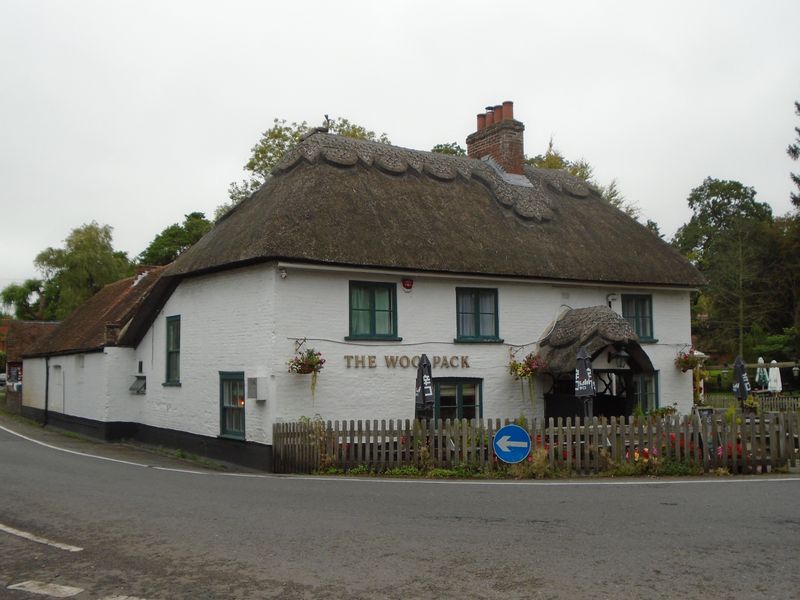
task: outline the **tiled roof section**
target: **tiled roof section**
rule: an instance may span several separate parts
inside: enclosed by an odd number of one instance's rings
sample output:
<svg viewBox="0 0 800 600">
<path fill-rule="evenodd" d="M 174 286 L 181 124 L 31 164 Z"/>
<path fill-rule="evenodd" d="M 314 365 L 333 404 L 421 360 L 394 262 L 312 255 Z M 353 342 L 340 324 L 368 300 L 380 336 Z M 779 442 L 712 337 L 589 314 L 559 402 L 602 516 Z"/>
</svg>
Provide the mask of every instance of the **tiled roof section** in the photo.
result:
<svg viewBox="0 0 800 600">
<path fill-rule="evenodd" d="M 159 266 L 143 269 L 136 275 L 107 285 L 79 307 L 63 321 L 59 327 L 25 354 L 31 356 L 37 356 L 101 350 L 103 347 L 117 345 L 117 337 L 132 318 L 159 279 L 164 268 Z"/>
<path fill-rule="evenodd" d="M 639 339 L 628 321 L 606 306 L 595 306 L 586 308 L 570 309 L 558 320 L 552 330 L 540 343 L 540 353 L 550 371 L 556 373 L 569 372 L 575 370 L 577 353 L 581 346 L 586 346 L 591 357 L 610 344 L 626 345 L 630 350 L 634 345 L 638 346 Z"/>
<path fill-rule="evenodd" d="M 40 340 L 53 332 L 59 324 L 58 322 L 24 321 L 10 321 L 8 325 L 7 344 L 7 360 L 10 362 L 21 362 L 24 354 L 28 353 L 36 344 Z"/>
<path fill-rule="evenodd" d="M 201 240 L 180 256 L 164 274 L 168 276 L 181 276 L 231 268 L 260 261 L 287 260 L 361 267 L 637 285 L 696 287 L 704 284 L 703 276 L 670 245 L 602 198 L 597 190 L 567 173 L 525 166 L 523 175 L 510 176 L 487 161 L 413 150 L 315 132 L 286 153 L 260 190 L 229 211 Z"/>
</svg>

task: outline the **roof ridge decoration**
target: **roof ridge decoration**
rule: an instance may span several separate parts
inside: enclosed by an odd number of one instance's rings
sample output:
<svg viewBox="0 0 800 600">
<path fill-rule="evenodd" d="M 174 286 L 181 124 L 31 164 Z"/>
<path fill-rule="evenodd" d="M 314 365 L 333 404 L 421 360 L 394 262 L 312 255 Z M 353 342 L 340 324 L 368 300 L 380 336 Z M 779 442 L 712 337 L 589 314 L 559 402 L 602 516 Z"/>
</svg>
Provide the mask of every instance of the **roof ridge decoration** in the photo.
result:
<svg viewBox="0 0 800 600">
<path fill-rule="evenodd" d="M 518 175 L 512 178 L 487 161 L 409 149 L 392 145 L 330 134 L 315 130 L 299 143 L 288 150 L 273 170 L 273 174 L 278 175 L 290 171 L 303 161 L 313 165 L 321 160 L 340 168 L 352 168 L 360 163 L 367 167 L 373 167 L 390 175 L 402 175 L 410 171 L 420 176 L 427 176 L 442 182 L 454 181 L 459 177 L 467 181 L 474 179 L 483 184 L 500 205 L 525 222 L 536 222 L 549 221 L 554 217 L 555 208 L 544 186 L 559 194 L 566 194 L 581 199 L 591 196 L 591 189 L 569 174 L 545 169 L 525 168 L 525 179 Z"/>
</svg>

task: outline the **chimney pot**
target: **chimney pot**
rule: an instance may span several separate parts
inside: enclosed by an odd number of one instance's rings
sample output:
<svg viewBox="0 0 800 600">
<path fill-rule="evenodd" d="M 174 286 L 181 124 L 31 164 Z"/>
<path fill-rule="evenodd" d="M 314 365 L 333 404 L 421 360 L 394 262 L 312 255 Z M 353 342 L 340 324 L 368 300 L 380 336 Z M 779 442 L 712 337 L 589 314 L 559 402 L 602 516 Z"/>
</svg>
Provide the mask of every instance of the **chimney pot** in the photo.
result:
<svg viewBox="0 0 800 600">
<path fill-rule="evenodd" d="M 523 161 L 524 157 L 524 147 L 523 143 L 524 125 L 513 118 L 513 102 L 505 101 L 499 105 L 486 107 L 485 115 L 478 115 L 478 130 L 467 137 L 467 154 L 469 158 L 482 159 L 490 155 L 506 173 L 520 175 L 524 175 Z"/>
</svg>

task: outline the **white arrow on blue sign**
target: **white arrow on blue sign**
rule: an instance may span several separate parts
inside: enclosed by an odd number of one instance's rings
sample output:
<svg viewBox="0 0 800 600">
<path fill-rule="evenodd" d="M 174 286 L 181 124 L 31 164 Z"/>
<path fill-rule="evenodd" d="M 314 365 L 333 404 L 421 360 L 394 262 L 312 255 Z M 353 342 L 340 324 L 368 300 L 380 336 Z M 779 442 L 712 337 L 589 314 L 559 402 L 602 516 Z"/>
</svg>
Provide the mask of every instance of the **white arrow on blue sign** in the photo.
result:
<svg viewBox="0 0 800 600">
<path fill-rule="evenodd" d="M 496 432 L 493 442 L 493 446 L 495 454 L 501 461 L 511 464 L 519 463 L 527 458 L 531 449 L 531 440 L 527 431 L 518 425 L 511 424 L 503 427 Z"/>
</svg>

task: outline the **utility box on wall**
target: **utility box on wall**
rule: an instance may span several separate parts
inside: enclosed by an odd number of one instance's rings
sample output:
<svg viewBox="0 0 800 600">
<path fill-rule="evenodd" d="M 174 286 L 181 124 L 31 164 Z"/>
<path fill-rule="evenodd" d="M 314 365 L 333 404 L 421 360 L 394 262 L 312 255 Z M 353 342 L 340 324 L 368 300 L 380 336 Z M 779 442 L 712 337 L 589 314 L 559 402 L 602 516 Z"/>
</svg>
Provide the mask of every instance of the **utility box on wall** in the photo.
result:
<svg viewBox="0 0 800 600">
<path fill-rule="evenodd" d="M 265 402 L 267 399 L 267 377 L 247 377 L 247 399 L 256 400 L 256 402 Z"/>
</svg>

